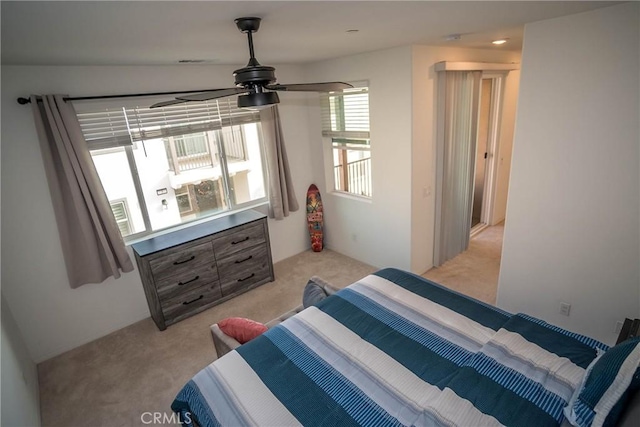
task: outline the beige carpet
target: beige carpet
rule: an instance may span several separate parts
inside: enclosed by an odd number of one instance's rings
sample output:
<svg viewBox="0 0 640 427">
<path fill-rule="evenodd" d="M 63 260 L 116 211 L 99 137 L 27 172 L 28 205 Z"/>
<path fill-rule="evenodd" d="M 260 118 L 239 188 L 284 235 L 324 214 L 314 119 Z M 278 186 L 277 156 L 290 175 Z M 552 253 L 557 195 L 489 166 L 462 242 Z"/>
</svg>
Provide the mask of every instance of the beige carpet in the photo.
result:
<svg viewBox="0 0 640 427">
<path fill-rule="evenodd" d="M 242 316 L 265 322 L 300 304 L 304 286 L 310 276 L 317 275 L 342 288 L 377 269 L 329 250 L 318 253 L 308 251 L 275 264 L 276 280 L 172 326 L 161 332 L 149 318 L 44 362 L 38 365 L 42 425 L 63 427 L 80 426 L 146 426 L 141 417 L 144 413 L 163 413 L 171 417 L 170 404 L 181 387 L 196 373 L 214 360 L 216 356 L 209 330 L 210 325 L 228 316 Z M 439 268 L 430 270 L 424 276 L 451 288 L 490 303 L 495 302 L 502 232 L 502 227 L 491 227 L 472 240 L 469 250 Z M 149 421 L 152 415 L 146 414 L 144 420 Z"/>
<path fill-rule="evenodd" d="M 265 322 L 301 304 L 303 288 L 310 276 L 317 275 L 342 288 L 377 269 L 328 250 L 319 253 L 305 252 L 275 264 L 275 281 L 264 285 L 172 326 L 161 332 L 149 318 L 44 362 L 38 365 L 42 426 L 132 426 L 145 425 L 141 417 L 144 412 L 162 412 L 171 417 L 170 404 L 181 387 L 196 373 L 214 360 L 216 356 L 209 330 L 210 325 L 228 316 L 242 316 Z M 150 415 L 145 415 L 145 421 L 151 420 Z"/>
<path fill-rule="evenodd" d="M 504 223 L 487 228 L 471 239 L 468 250 L 448 261 L 440 267 L 431 269 L 422 276 L 457 291 L 493 305 L 496 304 L 498 278 L 499 274 L 503 235 L 504 231 Z"/>
</svg>

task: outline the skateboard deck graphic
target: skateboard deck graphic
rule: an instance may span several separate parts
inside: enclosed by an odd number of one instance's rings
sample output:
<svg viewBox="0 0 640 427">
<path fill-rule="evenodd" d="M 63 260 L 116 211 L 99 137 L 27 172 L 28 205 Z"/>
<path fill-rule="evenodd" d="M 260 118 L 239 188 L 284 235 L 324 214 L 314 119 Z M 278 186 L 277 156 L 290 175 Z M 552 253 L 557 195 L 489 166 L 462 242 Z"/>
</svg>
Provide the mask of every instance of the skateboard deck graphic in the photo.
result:
<svg viewBox="0 0 640 427">
<path fill-rule="evenodd" d="M 315 184 L 311 184 L 307 192 L 306 204 L 307 212 L 307 220 L 309 232 L 311 240 L 311 244 L 313 252 L 320 252 L 323 248 L 323 207 L 320 193 Z"/>
</svg>

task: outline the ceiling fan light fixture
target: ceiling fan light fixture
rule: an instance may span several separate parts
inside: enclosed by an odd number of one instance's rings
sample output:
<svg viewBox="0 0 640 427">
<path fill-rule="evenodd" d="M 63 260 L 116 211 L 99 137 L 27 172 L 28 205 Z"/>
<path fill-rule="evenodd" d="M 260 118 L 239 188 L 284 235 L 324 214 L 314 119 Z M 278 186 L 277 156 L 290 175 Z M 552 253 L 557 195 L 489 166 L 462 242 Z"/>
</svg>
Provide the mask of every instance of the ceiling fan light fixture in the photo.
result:
<svg viewBox="0 0 640 427">
<path fill-rule="evenodd" d="M 238 96 L 238 107 L 241 108 L 257 110 L 269 107 L 280 102 L 278 94 L 275 92 L 256 92 Z"/>
</svg>

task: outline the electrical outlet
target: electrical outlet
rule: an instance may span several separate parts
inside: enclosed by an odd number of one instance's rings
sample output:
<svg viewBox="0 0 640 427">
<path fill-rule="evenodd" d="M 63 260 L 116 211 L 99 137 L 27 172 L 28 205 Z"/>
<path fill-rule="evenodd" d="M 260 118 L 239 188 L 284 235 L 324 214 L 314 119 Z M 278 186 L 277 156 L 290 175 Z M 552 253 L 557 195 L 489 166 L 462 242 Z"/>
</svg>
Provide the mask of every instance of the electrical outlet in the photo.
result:
<svg viewBox="0 0 640 427">
<path fill-rule="evenodd" d="M 621 331 L 623 326 L 623 322 L 622 321 L 618 321 L 615 323 L 614 330 L 614 334 L 615 334 L 619 335 Z"/>
<path fill-rule="evenodd" d="M 567 303 L 563 302 L 561 302 L 560 305 L 560 314 L 567 316 L 571 315 L 570 314 L 571 305 Z"/>
</svg>

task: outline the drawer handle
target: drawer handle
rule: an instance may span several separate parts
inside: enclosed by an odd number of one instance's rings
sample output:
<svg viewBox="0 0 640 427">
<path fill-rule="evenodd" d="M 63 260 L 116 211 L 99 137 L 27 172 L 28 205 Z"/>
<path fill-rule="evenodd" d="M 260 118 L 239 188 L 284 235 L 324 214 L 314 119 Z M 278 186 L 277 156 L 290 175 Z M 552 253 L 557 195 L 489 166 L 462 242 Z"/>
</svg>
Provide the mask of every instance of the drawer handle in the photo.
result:
<svg viewBox="0 0 640 427">
<path fill-rule="evenodd" d="M 247 280 L 255 276 L 255 273 L 252 273 L 252 274 L 244 278 L 239 279 L 236 281 L 241 282 L 242 282 Z"/>
<path fill-rule="evenodd" d="M 231 244 L 234 245 L 244 242 L 248 240 L 249 240 L 250 237 L 248 236 L 243 239 L 236 241 L 232 241 Z"/>
<path fill-rule="evenodd" d="M 185 285 L 189 283 L 193 282 L 199 279 L 199 274 L 192 279 L 184 282 L 179 282 L 178 285 L 179 286 Z"/>
<path fill-rule="evenodd" d="M 201 295 L 199 297 L 193 300 L 181 303 L 184 305 L 188 305 L 197 301 L 203 298 L 205 296 Z"/>
<path fill-rule="evenodd" d="M 183 264 L 190 261 L 191 261 L 195 259 L 195 255 L 192 255 L 191 257 L 185 260 L 181 261 L 176 261 L 172 264 L 177 265 Z"/>
<path fill-rule="evenodd" d="M 237 264 L 242 263 L 246 261 L 250 260 L 254 257 L 251 255 L 246 258 L 240 260 L 236 260 L 235 263 Z"/>
</svg>

